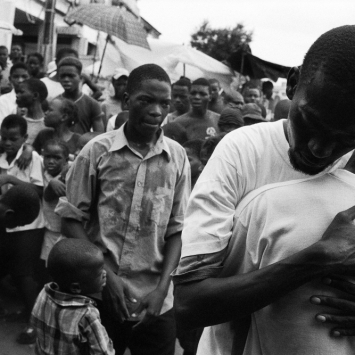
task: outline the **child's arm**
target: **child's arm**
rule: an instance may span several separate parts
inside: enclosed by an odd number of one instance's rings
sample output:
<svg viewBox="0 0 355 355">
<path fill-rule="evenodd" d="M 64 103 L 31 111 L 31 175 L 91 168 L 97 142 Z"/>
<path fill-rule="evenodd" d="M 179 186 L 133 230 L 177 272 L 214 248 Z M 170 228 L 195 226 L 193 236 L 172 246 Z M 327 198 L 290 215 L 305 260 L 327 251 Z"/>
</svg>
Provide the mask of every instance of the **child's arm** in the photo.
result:
<svg viewBox="0 0 355 355">
<path fill-rule="evenodd" d="M 34 149 L 31 145 L 27 144 L 25 144 L 21 156 L 17 159 L 16 163 L 21 170 L 25 170 L 30 164 L 32 160 L 32 153 L 34 150 Z"/>
<path fill-rule="evenodd" d="M 44 189 L 44 200 L 48 202 L 55 201 L 53 200 L 58 200 L 58 198 L 66 195 L 66 189 L 65 184 L 58 179 L 54 179 L 49 182 L 48 186 Z"/>
<path fill-rule="evenodd" d="M 20 180 L 16 177 L 11 175 L 5 174 L 1 175 L 0 176 L 0 187 L 7 184 L 16 185 L 28 186 L 34 188 L 37 192 L 40 198 L 42 197 L 43 191 L 43 187 L 41 186 L 35 185 L 31 183 Z"/>
</svg>

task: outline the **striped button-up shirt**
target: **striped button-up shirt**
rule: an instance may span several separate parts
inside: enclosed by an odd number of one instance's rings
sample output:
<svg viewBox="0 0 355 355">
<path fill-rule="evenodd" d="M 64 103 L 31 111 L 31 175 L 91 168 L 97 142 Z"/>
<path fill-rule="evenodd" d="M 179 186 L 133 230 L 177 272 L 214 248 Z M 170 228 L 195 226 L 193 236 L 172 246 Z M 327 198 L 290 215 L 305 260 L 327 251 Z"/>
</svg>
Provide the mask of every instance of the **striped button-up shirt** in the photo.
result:
<svg viewBox="0 0 355 355">
<path fill-rule="evenodd" d="M 67 198 L 61 198 L 56 210 L 61 216 L 85 222 L 85 227 L 91 241 L 100 246 L 109 261 L 114 272 L 122 278 L 135 298 L 139 300 L 156 288 L 160 279 L 163 266 L 164 246 L 167 239 L 182 230 L 184 215 L 190 191 L 190 165 L 184 149 L 177 143 L 166 137 L 161 133 L 155 145 L 145 157 L 129 145 L 124 133 L 125 124 L 119 130 L 105 133 L 97 137 L 86 145 L 78 156 L 67 176 Z M 173 307 L 172 284 L 169 290 L 161 311 L 162 314 Z"/>
</svg>

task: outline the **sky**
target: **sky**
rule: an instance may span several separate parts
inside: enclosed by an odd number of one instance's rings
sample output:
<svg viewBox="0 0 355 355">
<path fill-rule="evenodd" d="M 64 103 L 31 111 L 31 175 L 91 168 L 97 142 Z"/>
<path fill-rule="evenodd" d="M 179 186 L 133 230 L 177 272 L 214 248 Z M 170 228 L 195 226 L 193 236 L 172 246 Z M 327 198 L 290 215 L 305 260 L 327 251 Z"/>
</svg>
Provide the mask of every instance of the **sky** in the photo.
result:
<svg viewBox="0 0 355 355">
<path fill-rule="evenodd" d="M 300 65 L 306 52 L 313 42 L 323 33 L 335 27 L 350 24 L 355 24 L 355 0 L 350 0 L 138 0 L 138 5 L 142 17 L 162 33 L 161 40 L 184 44 L 189 44 L 192 34 L 204 20 L 208 20 L 213 28 L 233 27 L 238 23 L 242 23 L 248 31 L 253 31 L 253 39 L 251 43 L 252 53 L 262 59 L 287 66 Z"/>
</svg>

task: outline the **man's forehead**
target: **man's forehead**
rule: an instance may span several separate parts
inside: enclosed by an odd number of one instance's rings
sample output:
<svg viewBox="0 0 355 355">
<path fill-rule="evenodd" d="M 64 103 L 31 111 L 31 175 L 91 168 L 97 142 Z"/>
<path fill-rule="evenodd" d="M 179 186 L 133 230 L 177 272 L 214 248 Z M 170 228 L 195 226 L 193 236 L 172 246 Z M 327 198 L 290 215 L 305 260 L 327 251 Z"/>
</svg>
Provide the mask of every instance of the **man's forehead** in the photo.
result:
<svg viewBox="0 0 355 355">
<path fill-rule="evenodd" d="M 200 85 L 192 85 L 191 88 L 191 92 L 194 91 L 198 91 L 209 92 L 209 88 L 208 86 Z"/>
<path fill-rule="evenodd" d="M 12 136 L 20 134 L 20 127 L 18 126 L 14 126 L 16 127 L 5 128 L 7 127 L 2 127 L 0 130 L 0 134 L 3 135 L 7 135 Z"/>
<path fill-rule="evenodd" d="M 172 88 L 172 92 L 175 93 L 175 92 L 178 93 L 188 93 L 189 91 L 189 90 L 188 86 L 186 86 L 174 85 Z"/>
<path fill-rule="evenodd" d="M 151 92 L 162 91 L 166 92 L 165 91 L 170 94 L 171 92 L 171 86 L 169 83 L 155 79 L 149 79 L 147 80 L 143 80 L 140 85 L 139 91 Z"/>
<path fill-rule="evenodd" d="M 15 69 L 11 75 L 12 76 L 22 76 L 29 75 L 27 70 L 23 68 L 17 68 L 19 69 Z"/>
<path fill-rule="evenodd" d="M 78 74 L 79 73 L 78 69 L 74 66 L 68 65 L 64 65 L 60 67 L 59 68 L 59 73 L 74 73 Z"/>
</svg>

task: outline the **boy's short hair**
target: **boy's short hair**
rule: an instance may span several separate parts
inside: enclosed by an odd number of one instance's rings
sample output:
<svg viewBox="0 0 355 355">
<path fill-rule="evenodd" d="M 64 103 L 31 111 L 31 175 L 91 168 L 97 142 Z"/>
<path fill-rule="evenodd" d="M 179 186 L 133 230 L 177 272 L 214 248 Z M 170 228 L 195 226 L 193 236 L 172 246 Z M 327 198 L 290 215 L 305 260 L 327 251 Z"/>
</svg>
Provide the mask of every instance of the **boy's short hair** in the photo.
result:
<svg viewBox="0 0 355 355">
<path fill-rule="evenodd" d="M 262 84 L 262 91 L 264 91 L 268 89 L 273 89 L 274 87 L 273 83 L 270 81 L 264 81 Z"/>
<path fill-rule="evenodd" d="M 40 61 L 38 62 L 42 65 L 44 62 L 44 58 L 40 53 L 36 52 L 32 53 L 27 56 L 27 61 L 28 61 L 30 57 L 35 57 Z"/>
<path fill-rule="evenodd" d="M 59 69 L 63 66 L 70 66 L 75 67 L 78 71 L 79 74 L 81 74 L 82 70 L 82 64 L 80 60 L 76 58 L 72 57 L 66 57 L 62 59 L 58 64 L 57 70 L 59 71 Z"/>
<path fill-rule="evenodd" d="M 7 47 L 4 45 L 0 45 L 0 50 L 4 49 L 8 50 L 6 51 L 9 52 Z"/>
<path fill-rule="evenodd" d="M 163 126 L 162 128 L 165 136 L 176 141 L 177 142 L 182 145 L 187 141 L 187 132 L 185 128 L 181 125 L 175 122 L 170 122 Z"/>
<path fill-rule="evenodd" d="M 11 114 L 11 115 L 6 116 L 3 121 L 0 128 L 10 129 L 19 127 L 21 136 L 25 136 L 27 133 L 27 122 L 25 118 L 19 115 L 15 114 Z"/>
<path fill-rule="evenodd" d="M 72 101 L 61 96 L 55 98 L 55 100 L 57 100 L 61 101 L 62 106 L 61 104 L 60 112 L 67 115 L 68 117 L 67 125 L 70 127 L 74 126 L 78 121 L 78 108 L 76 104 Z"/>
<path fill-rule="evenodd" d="M 150 80 L 156 80 L 167 83 L 167 84 L 172 85 L 169 77 L 165 70 L 159 66 L 155 64 L 145 64 L 134 69 L 130 74 L 128 78 L 127 85 L 126 89 L 128 94 L 132 94 L 136 91 L 141 87 L 143 81 Z"/>
<path fill-rule="evenodd" d="M 88 272 L 96 266 L 97 266 L 96 259 L 102 251 L 94 244 L 88 241 L 79 239 L 65 238 L 54 245 L 48 257 L 48 270 L 50 275 L 60 288 L 64 289 L 68 289 L 73 282 L 85 282 L 87 277 L 91 274 Z"/>
<path fill-rule="evenodd" d="M 39 196 L 33 187 L 29 186 L 20 185 L 16 185 L 9 189 L 6 193 L 1 196 L 0 203 L 6 206 L 14 211 L 15 215 L 15 219 L 19 226 L 29 224 L 33 222 L 37 217 L 39 213 L 40 209 L 40 200 Z"/>
<path fill-rule="evenodd" d="M 189 92 L 191 88 L 191 81 L 187 79 L 181 78 L 183 79 L 180 79 L 173 84 L 172 87 L 177 86 L 187 87 Z"/>
<path fill-rule="evenodd" d="M 191 86 L 203 86 L 208 87 L 210 93 L 211 91 L 211 87 L 210 83 L 207 79 L 203 78 L 200 78 L 196 79 L 196 80 L 192 82 Z"/>
<path fill-rule="evenodd" d="M 69 55 L 67 54 L 72 55 L 77 58 L 79 58 L 78 52 L 74 49 L 73 48 L 65 47 L 66 48 L 62 48 L 57 51 L 55 60 L 57 64 L 58 63 L 64 58 L 68 56 Z"/>
<path fill-rule="evenodd" d="M 15 63 L 10 69 L 10 76 L 18 69 L 23 69 L 27 71 L 28 73 L 28 68 L 26 64 L 22 62 L 17 62 L 19 63 Z"/>
<path fill-rule="evenodd" d="M 64 157 L 67 159 L 69 158 L 69 149 L 67 143 L 61 140 L 57 139 L 51 139 L 47 141 L 46 141 L 43 147 L 43 150 L 47 148 L 49 146 L 58 146 L 62 149 Z"/>
<path fill-rule="evenodd" d="M 30 91 L 34 93 L 38 93 L 40 102 L 42 103 L 47 97 L 48 95 L 48 91 L 46 85 L 39 79 L 35 78 L 31 78 L 26 80 L 22 83 L 22 84 L 26 85 Z"/>
<path fill-rule="evenodd" d="M 204 140 L 202 139 L 192 139 L 194 140 L 190 140 L 184 143 L 183 146 L 185 149 L 189 149 L 192 151 L 193 155 L 199 159 L 200 159 L 200 153 L 203 143 L 204 145 Z"/>
</svg>

